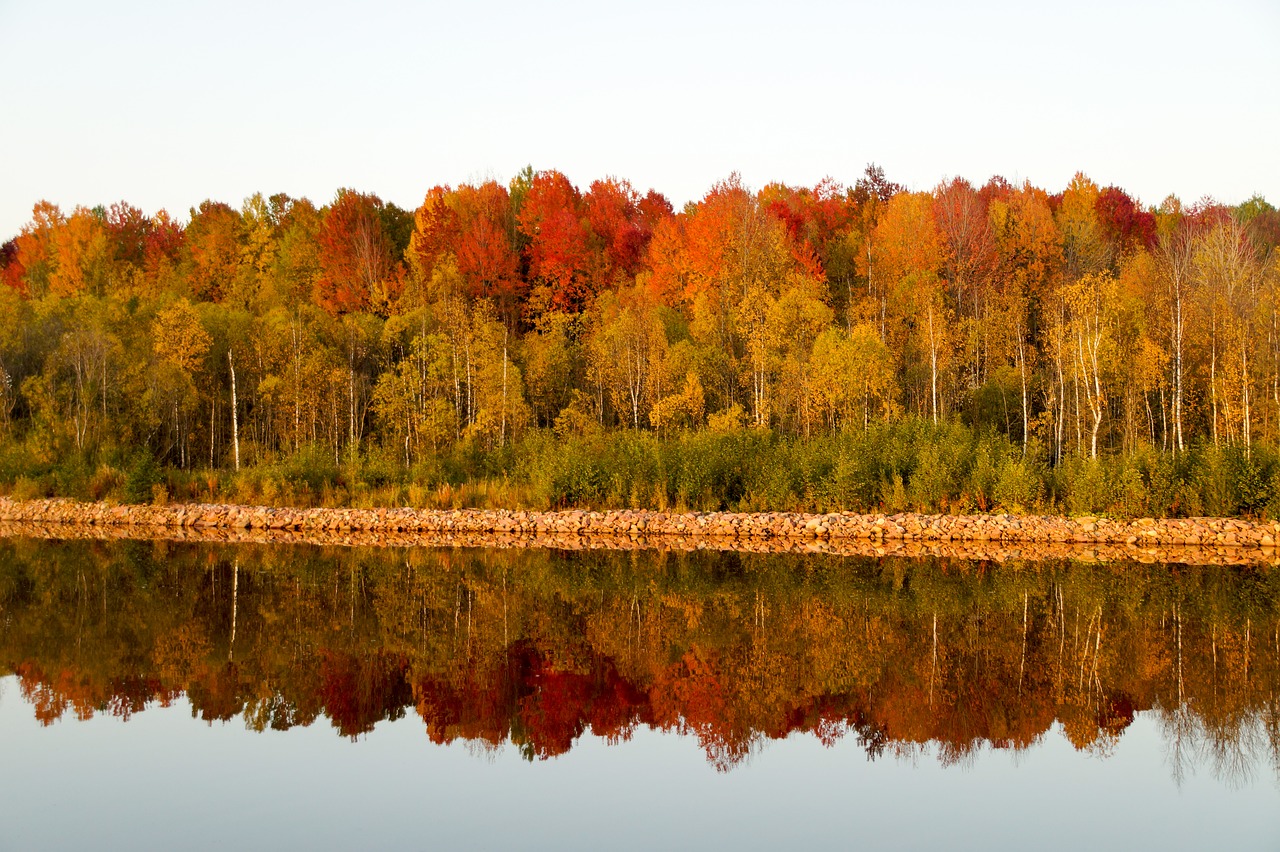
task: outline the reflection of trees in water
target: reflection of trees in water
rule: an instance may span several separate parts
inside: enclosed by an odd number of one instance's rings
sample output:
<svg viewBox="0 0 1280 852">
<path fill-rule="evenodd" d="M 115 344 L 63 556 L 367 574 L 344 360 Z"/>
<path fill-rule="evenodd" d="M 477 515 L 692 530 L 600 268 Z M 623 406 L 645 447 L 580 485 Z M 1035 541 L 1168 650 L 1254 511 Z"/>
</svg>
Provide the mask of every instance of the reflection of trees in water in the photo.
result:
<svg viewBox="0 0 1280 852">
<path fill-rule="evenodd" d="M 1017 565 L 704 553 L 374 550 L 6 541 L 0 544 L 0 662 L 19 675 L 23 693 L 41 720 L 106 713 L 124 716 L 184 693 L 203 720 L 241 718 L 254 730 L 308 725 L 323 715 L 344 736 L 355 737 L 413 710 L 435 742 L 463 741 L 485 754 L 509 742 L 531 759 L 563 754 L 587 731 L 611 741 L 625 740 L 641 725 L 695 736 L 717 769 L 739 766 L 770 740 L 808 731 L 828 745 L 852 734 L 869 756 L 967 766 L 985 749 L 1027 749 L 1057 726 L 1077 748 L 1106 756 L 1141 710 L 1157 712 L 1175 779 L 1201 767 L 1233 783 L 1246 783 L 1266 765 L 1280 775 L 1277 697 L 1280 692 L 1280 577 L 1277 572 L 1054 563 Z"/>
<path fill-rule="evenodd" d="M 1257 780 L 1266 766 L 1280 778 L 1280 763 L 1277 759 L 1278 731 L 1274 722 L 1275 711 L 1273 702 L 1267 706 L 1251 711 L 1240 712 L 1211 726 L 1185 705 L 1169 709 L 1159 706 L 1155 710 L 1165 742 L 1166 761 L 1173 779 L 1180 786 L 1199 769 L 1207 769 L 1213 776 L 1233 788 L 1245 787 Z"/>
</svg>

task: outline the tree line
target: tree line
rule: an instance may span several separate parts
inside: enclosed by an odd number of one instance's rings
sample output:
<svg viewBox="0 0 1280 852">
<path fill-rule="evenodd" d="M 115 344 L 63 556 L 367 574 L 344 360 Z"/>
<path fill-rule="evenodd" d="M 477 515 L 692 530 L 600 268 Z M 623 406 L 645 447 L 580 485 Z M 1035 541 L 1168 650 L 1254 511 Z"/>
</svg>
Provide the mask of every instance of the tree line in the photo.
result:
<svg viewBox="0 0 1280 852">
<path fill-rule="evenodd" d="M 979 188 L 957 177 L 927 192 L 909 192 L 871 165 L 855 184 L 749 189 L 733 176 L 677 212 L 663 195 L 610 177 L 581 190 L 559 172 L 524 170 L 511 181 L 434 187 L 414 212 L 346 188 L 324 206 L 285 195 L 253 195 L 238 208 L 207 200 L 184 221 L 124 204 L 65 211 L 41 201 L 21 233 L 0 248 L 0 472 L 10 484 L 25 476 L 45 490 L 117 491 L 140 455 L 174 471 L 219 473 L 295 462 L 405 481 L 451 457 L 463 467 L 544 434 L 564 439 L 626 430 L 666 441 L 701 432 L 723 435 L 755 430 L 799 440 L 856 434 L 914 421 L 1001 436 L 1018 456 L 1055 470 L 1071 459 L 1181 453 L 1205 445 L 1252 457 L 1256 445 L 1275 446 L 1280 426 L 1280 212 L 1259 196 L 1231 208 L 1208 199 L 1187 205 L 1171 196 L 1154 208 L 1078 174 L 1060 193 L 994 178 Z"/>
</svg>

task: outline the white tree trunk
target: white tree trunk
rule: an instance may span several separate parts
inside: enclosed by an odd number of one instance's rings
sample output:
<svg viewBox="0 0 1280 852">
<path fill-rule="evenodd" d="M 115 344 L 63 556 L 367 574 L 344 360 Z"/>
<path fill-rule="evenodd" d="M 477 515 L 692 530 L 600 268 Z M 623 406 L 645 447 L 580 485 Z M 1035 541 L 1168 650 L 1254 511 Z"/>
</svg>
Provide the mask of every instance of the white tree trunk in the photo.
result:
<svg viewBox="0 0 1280 852">
<path fill-rule="evenodd" d="M 238 415 L 237 392 L 232 350 L 228 349 L 228 356 L 231 384 L 231 400 L 233 433 L 234 467 L 237 472 L 240 468 L 240 452 L 238 436 Z"/>
</svg>

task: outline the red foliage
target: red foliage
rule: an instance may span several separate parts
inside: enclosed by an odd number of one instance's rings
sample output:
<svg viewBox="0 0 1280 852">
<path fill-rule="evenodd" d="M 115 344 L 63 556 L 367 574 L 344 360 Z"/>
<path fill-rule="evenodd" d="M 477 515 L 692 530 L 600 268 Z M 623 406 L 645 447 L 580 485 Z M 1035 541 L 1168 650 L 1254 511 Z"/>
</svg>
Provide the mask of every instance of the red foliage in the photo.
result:
<svg viewBox="0 0 1280 852">
<path fill-rule="evenodd" d="M 152 220 L 151 225 L 146 234 L 143 250 L 143 266 L 149 274 L 155 274 L 163 262 L 176 263 L 182 250 L 185 240 L 185 230 L 181 224 L 172 220 L 166 210 L 161 209 Z"/>
<path fill-rule="evenodd" d="M 1153 249 L 1157 239 L 1155 215 L 1140 208 L 1127 193 L 1116 187 L 1112 186 L 1101 190 L 1095 204 L 1095 211 L 1107 237 L 1122 255 L 1140 248 Z"/>
<path fill-rule="evenodd" d="M 834 180 L 827 178 L 812 189 L 787 187 L 779 184 L 770 185 L 760 192 L 760 200 L 769 214 L 783 224 L 793 256 L 807 273 L 819 279 L 824 278 L 830 257 L 826 254 L 834 247 L 840 233 L 848 228 L 854 218 L 855 206 Z"/>
<path fill-rule="evenodd" d="M 370 298 L 377 284 L 389 285 L 397 278 L 390 240 L 385 233 L 381 215 L 382 201 L 376 195 L 359 193 L 349 189 L 341 189 L 325 214 L 317 239 L 320 270 L 314 297 L 317 304 L 331 314 L 342 314 L 367 309 L 370 305 Z"/>
<path fill-rule="evenodd" d="M 983 209 L 989 209 L 992 200 L 1000 200 L 1008 203 L 1016 191 L 1012 184 L 1005 178 L 997 175 L 990 178 L 978 191 Z"/>
<path fill-rule="evenodd" d="M 25 278 L 26 271 L 18 256 L 17 239 L 11 239 L 0 246 L 0 282 L 24 296 L 28 296 Z"/>
<path fill-rule="evenodd" d="M 592 265 L 591 231 L 579 192 L 562 173 L 554 171 L 544 171 L 537 174 L 528 190 L 518 216 L 519 231 L 528 239 L 527 253 L 530 276 L 546 287 L 546 305 L 549 309 L 570 312 L 580 311 L 589 303 L 596 290 L 590 273 Z"/>
<path fill-rule="evenodd" d="M 149 233 L 152 228 L 152 222 L 140 209 L 123 202 L 113 203 L 107 211 L 105 222 L 108 233 L 114 244 L 116 260 L 139 267 L 143 266 Z"/>
<path fill-rule="evenodd" d="M 519 258 L 512 240 L 514 225 L 509 194 L 506 187 L 493 180 L 478 186 L 462 185 L 452 195 L 453 223 L 456 230 L 454 243 L 459 270 L 467 282 L 470 293 L 475 297 L 492 298 L 505 305 L 511 305 L 523 295 L 524 284 L 519 275 Z"/>
<path fill-rule="evenodd" d="M 663 219 L 671 215 L 671 205 L 664 197 L 652 190 L 643 198 L 625 181 L 609 179 L 593 182 L 588 193 L 583 199 L 587 217 L 591 230 L 601 245 L 605 267 L 604 284 L 616 284 L 621 280 L 632 278 L 642 269 L 645 253 L 652 238 L 654 227 Z"/>
</svg>

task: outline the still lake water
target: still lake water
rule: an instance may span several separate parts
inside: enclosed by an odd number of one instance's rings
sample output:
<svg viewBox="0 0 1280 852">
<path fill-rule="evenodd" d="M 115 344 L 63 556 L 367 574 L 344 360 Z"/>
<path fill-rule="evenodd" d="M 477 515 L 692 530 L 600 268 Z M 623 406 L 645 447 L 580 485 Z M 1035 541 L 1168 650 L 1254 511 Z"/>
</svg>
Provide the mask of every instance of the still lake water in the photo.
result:
<svg viewBox="0 0 1280 852">
<path fill-rule="evenodd" d="M 1280 572 L 1272 570 L 1032 563 L 998 566 L 971 562 L 693 553 L 394 550 L 31 541 L 0 540 L 0 849 L 145 848 L 649 848 L 1280 849 Z"/>
</svg>

